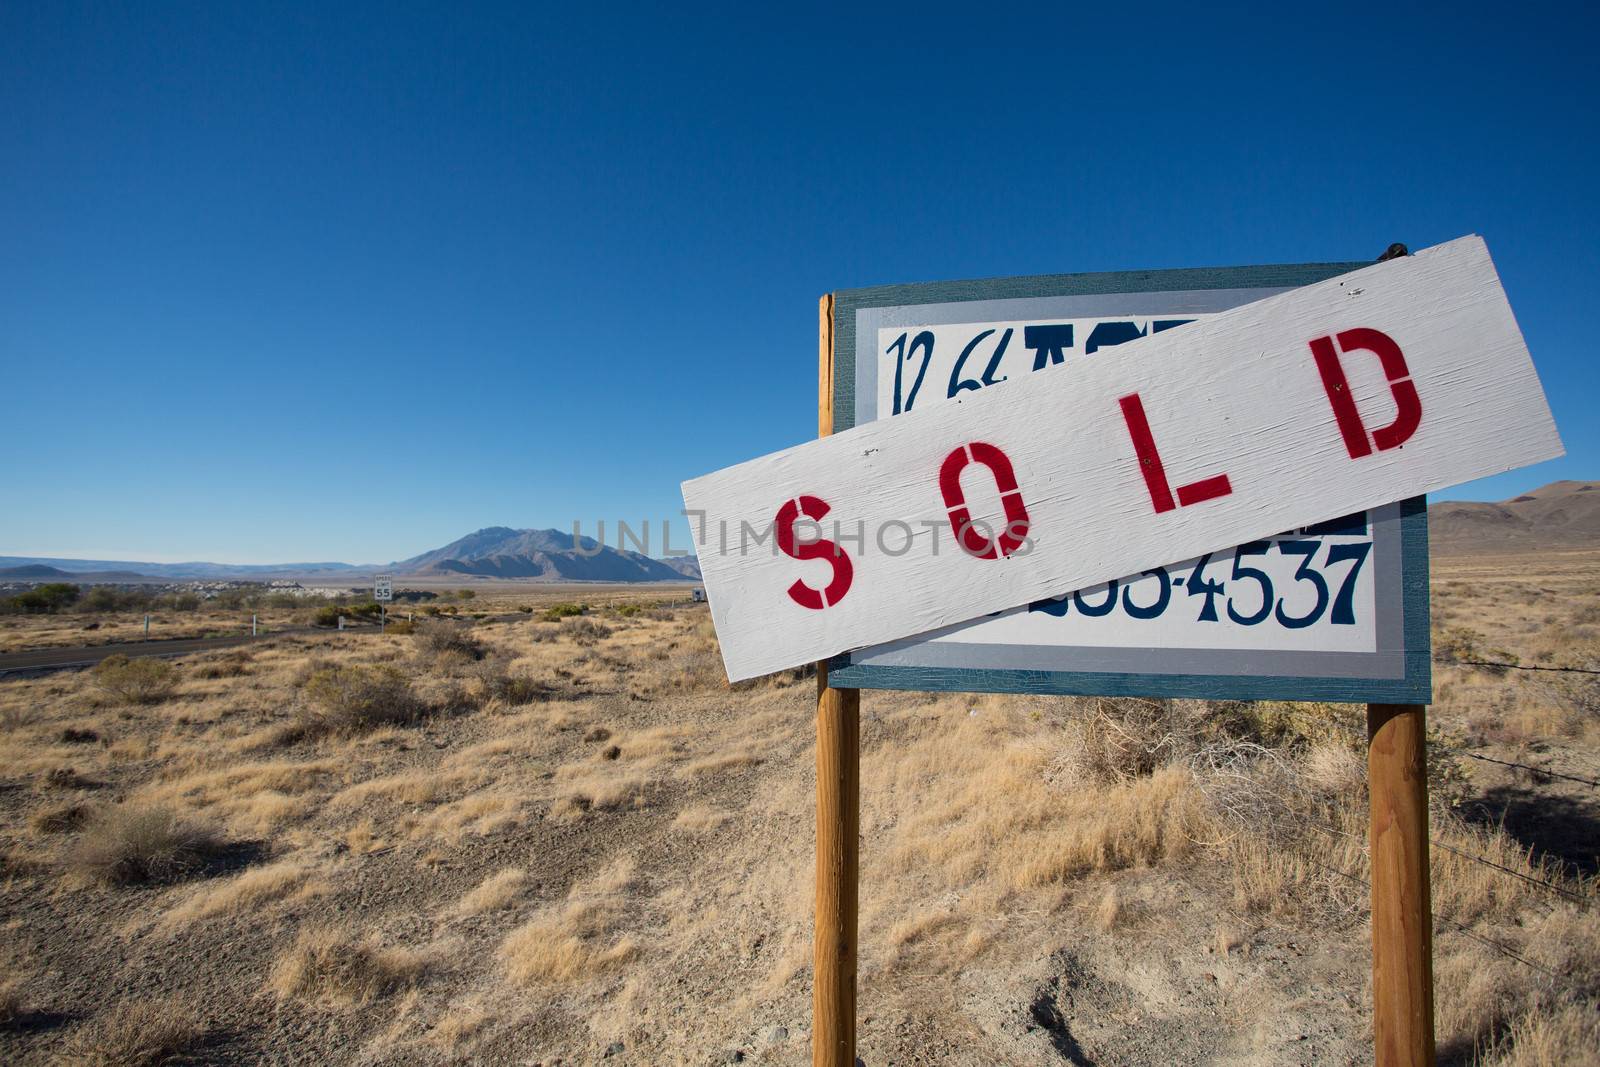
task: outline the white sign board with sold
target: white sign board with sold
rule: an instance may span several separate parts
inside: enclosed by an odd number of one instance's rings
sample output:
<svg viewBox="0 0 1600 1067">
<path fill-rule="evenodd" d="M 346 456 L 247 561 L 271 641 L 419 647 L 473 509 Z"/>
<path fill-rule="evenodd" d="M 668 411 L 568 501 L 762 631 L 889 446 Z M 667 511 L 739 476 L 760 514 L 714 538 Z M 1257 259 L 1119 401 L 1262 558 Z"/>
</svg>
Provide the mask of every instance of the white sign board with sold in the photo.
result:
<svg viewBox="0 0 1600 1067">
<path fill-rule="evenodd" d="M 912 638 L 844 653 L 828 661 L 830 683 L 845 688 L 1421 703 L 1431 700 L 1426 503 L 1415 499 L 1291 531 Z M 833 431 L 950 401 L 974 391 L 1031 374 L 1255 301 L 1369 266 L 1368 261 L 1016 277 L 842 290 L 832 294 Z"/>
<path fill-rule="evenodd" d="M 951 625 L 1563 454 L 1533 366 L 1482 240 L 1463 239 L 1260 301 L 954 398 L 951 403 L 862 426 L 684 483 L 686 508 L 697 516 L 697 550 L 730 679 L 737 680 Z"/>
</svg>

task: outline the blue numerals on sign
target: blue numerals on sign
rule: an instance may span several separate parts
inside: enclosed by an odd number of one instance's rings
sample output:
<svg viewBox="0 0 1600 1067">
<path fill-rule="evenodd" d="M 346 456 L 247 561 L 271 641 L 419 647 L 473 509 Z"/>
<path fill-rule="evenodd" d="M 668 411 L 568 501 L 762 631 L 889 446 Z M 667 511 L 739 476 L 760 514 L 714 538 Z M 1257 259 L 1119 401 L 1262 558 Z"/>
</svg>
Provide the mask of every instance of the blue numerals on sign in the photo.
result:
<svg viewBox="0 0 1600 1067">
<path fill-rule="evenodd" d="M 1198 560 L 1187 581 L 1187 591 L 1189 596 L 1202 595 L 1206 596 L 1197 620 L 1208 622 L 1218 622 L 1218 616 L 1214 599 L 1225 590 L 1221 582 L 1204 579 L 1205 570 L 1213 555 L 1209 552 Z"/>
<path fill-rule="evenodd" d="M 1231 573 L 1224 582 L 1206 575 L 1215 554 L 1209 553 L 1199 558 L 1186 578 L 1173 578 L 1164 566 L 1141 572 L 1158 580 L 1158 595 L 1148 604 L 1135 603 L 1132 585 L 1121 587 L 1114 581 L 1086 599 L 1081 592 L 1031 603 L 1028 610 L 1065 618 L 1071 608 L 1089 618 L 1106 617 L 1119 605 L 1130 618 L 1145 620 L 1161 617 L 1173 604 L 1172 589 L 1175 584 L 1185 584 L 1187 595 L 1204 597 L 1195 619 L 1201 622 L 1221 622 L 1217 601 L 1222 598 L 1228 620 L 1241 626 L 1256 626 L 1272 618 L 1289 630 L 1309 627 L 1326 617 L 1331 625 L 1355 625 L 1354 596 L 1358 575 L 1370 554 L 1372 542 L 1329 544 L 1320 569 L 1315 560 L 1326 542 L 1310 539 L 1249 542 L 1234 549 Z M 1286 608 L 1285 599 L 1276 595 L 1270 574 L 1250 562 L 1268 555 L 1275 548 L 1280 555 L 1300 557 L 1293 581 L 1309 585 L 1315 602 L 1304 614 L 1291 614 Z M 1331 591 L 1327 570 L 1348 562 L 1336 593 Z"/>
<path fill-rule="evenodd" d="M 920 388 L 933 352 L 934 336 L 931 331 L 922 331 L 914 337 L 907 348 L 907 334 L 903 333 L 887 348 L 886 353 L 895 355 L 895 388 L 892 414 L 898 415 L 904 411 L 910 411 Z M 904 363 L 914 361 L 919 347 L 922 353 L 920 364 L 908 396 L 902 393 L 902 384 Z M 902 405 L 903 394 L 905 398 Z"/>
<path fill-rule="evenodd" d="M 1327 584 L 1321 574 L 1313 568 L 1313 559 L 1321 545 L 1318 541 L 1293 540 L 1277 542 L 1280 552 L 1287 555 L 1299 555 L 1303 558 L 1294 576 L 1297 582 L 1309 582 L 1315 591 L 1316 601 L 1314 607 L 1305 615 L 1296 617 L 1285 613 L 1282 601 L 1277 605 L 1275 616 L 1279 623 L 1290 629 L 1304 628 L 1315 623 L 1328 606 L 1329 592 Z"/>
<path fill-rule="evenodd" d="M 914 336 L 904 331 L 885 349 L 884 354 L 893 357 L 895 370 L 892 415 L 912 410 L 933 354 L 935 339 L 931 331 L 924 330 Z M 1007 375 L 997 374 L 1014 334 L 1014 328 L 1008 327 L 1000 335 L 979 377 L 965 375 L 968 361 L 982 343 L 996 333 L 996 329 L 985 329 L 967 343 L 955 361 L 947 387 L 947 398 L 952 398 L 964 391 L 975 390 L 1006 380 Z M 1032 371 L 1064 363 L 1066 350 L 1073 347 L 1074 327 L 1070 323 L 1025 325 L 1022 344 L 1034 354 Z M 1143 324 L 1133 321 L 1108 321 L 1097 323 L 1086 338 L 1083 352 L 1088 356 L 1100 349 L 1133 340 L 1189 323 L 1192 319 L 1164 319 Z M 907 363 L 916 364 L 915 377 L 907 391 L 905 384 Z"/>
</svg>

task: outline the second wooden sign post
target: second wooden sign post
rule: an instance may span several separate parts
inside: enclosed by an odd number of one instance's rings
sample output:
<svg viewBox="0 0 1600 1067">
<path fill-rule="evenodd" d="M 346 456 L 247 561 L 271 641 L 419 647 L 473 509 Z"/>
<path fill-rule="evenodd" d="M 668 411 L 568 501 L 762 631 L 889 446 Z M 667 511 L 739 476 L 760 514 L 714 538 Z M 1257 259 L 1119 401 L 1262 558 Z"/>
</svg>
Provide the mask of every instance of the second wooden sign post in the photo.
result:
<svg viewBox="0 0 1600 1067">
<path fill-rule="evenodd" d="M 830 688 L 826 663 L 817 664 L 816 765 L 816 865 L 813 988 L 813 1060 L 815 1067 L 855 1067 L 859 860 L 859 690 Z M 833 430 L 833 296 L 822 297 L 819 312 L 819 436 L 828 436 Z"/>
</svg>

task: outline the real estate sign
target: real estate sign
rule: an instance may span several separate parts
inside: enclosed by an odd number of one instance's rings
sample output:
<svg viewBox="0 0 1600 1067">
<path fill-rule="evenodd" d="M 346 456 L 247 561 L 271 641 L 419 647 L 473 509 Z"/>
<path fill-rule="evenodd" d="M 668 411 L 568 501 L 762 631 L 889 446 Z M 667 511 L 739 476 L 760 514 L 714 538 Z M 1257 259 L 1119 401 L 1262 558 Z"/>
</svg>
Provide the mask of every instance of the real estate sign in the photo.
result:
<svg viewBox="0 0 1600 1067">
<path fill-rule="evenodd" d="M 1415 498 L 1147 571 L 927 634 L 839 655 L 828 665 L 831 684 L 859 688 L 1406 702 L 1425 703 L 1431 694 L 1425 501 Z M 1046 276 L 852 290 L 835 293 L 833 332 L 836 346 L 833 406 L 836 430 L 955 400 L 967 391 L 1036 372 L 1295 288 L 1360 269 L 1369 263 L 1330 263 Z"/>
<path fill-rule="evenodd" d="M 1038 605 L 1037 615 L 1154 622 L 1174 635 L 1192 625 L 1173 603 L 1180 583 L 1195 626 L 1219 627 L 1191 640 L 1201 650 L 1243 652 L 1238 674 L 1266 678 L 1271 667 L 1302 673 L 1288 659 L 1250 660 L 1260 652 L 1410 655 L 1404 612 L 1383 609 L 1377 542 L 1387 522 L 1398 531 L 1396 589 L 1426 577 L 1404 572 L 1406 512 L 1359 514 L 1448 485 L 1560 455 L 1562 448 L 1525 346 L 1482 240 L 1470 238 L 1344 274 L 1330 268 L 1285 268 L 1218 289 L 1167 276 L 1141 291 L 1124 277 L 1052 296 L 1119 299 L 1027 307 L 1006 302 L 1040 299 L 1024 278 L 929 316 L 926 290 L 856 308 L 853 334 L 840 330 L 838 376 L 856 375 L 855 404 L 871 399 L 871 422 L 844 404 L 834 413 L 855 428 L 684 483 L 703 571 L 730 679 L 962 625 L 990 613 Z M 1283 631 L 1277 648 L 1230 647 L 1229 629 L 1269 626 Z M 863 341 L 875 352 L 869 388 L 861 388 Z M 1385 677 L 1416 686 L 1404 668 Z M 1350 677 L 1344 665 L 1317 676 Z M 1054 671 L 1036 664 L 1005 669 Z"/>
</svg>

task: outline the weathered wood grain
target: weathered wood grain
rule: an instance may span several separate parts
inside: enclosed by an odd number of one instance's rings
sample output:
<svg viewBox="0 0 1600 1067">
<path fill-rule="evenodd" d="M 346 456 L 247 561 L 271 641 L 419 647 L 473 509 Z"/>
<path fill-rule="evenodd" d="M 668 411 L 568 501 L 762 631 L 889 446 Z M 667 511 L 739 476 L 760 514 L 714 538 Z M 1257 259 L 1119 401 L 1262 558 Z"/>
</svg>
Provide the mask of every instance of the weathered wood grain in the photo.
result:
<svg viewBox="0 0 1600 1067">
<path fill-rule="evenodd" d="M 1372 704 L 1368 707 L 1371 883 L 1371 914 L 1375 1063 L 1380 1067 L 1424 1067 L 1435 1062 L 1427 784 L 1425 746 L 1427 709 L 1421 705 Z"/>
<path fill-rule="evenodd" d="M 830 688 L 826 663 L 817 664 L 816 841 L 812 1043 L 814 1067 L 851 1067 L 855 1064 L 859 866 L 859 690 Z M 835 369 L 833 338 L 833 297 L 822 296 L 819 307 L 819 437 L 832 433 L 833 376 Z"/>
<path fill-rule="evenodd" d="M 694 531 L 729 678 L 739 680 L 866 645 L 893 640 L 1275 533 L 1557 456 L 1562 448 L 1528 353 L 1483 242 L 1474 236 L 1344 275 L 963 397 L 757 459 L 683 484 L 686 506 L 704 517 Z M 1404 443 L 1353 458 L 1309 343 L 1359 327 L 1384 332 L 1402 348 L 1423 413 Z M 976 559 L 955 548 L 937 476 L 944 457 L 974 440 L 996 445 L 1011 459 L 1029 513 L 1031 550 L 995 559 Z M 854 575 L 847 593 L 822 611 L 803 607 L 785 592 L 798 579 L 818 590 L 829 584 L 832 560 L 795 560 L 778 551 L 770 530 L 781 505 L 805 494 L 827 501 L 823 537 L 865 535 L 865 544 L 845 540 Z M 1226 473 L 1232 492 L 1157 513 L 1130 434 L 1125 397 L 1137 392 L 1178 504 L 1185 487 Z M 1370 430 L 1386 426 L 1398 409 L 1374 355 L 1353 351 L 1342 358 L 1349 393 Z M 1000 497 L 975 464 L 964 477 L 973 519 L 1000 527 L 1005 523 Z"/>
</svg>

